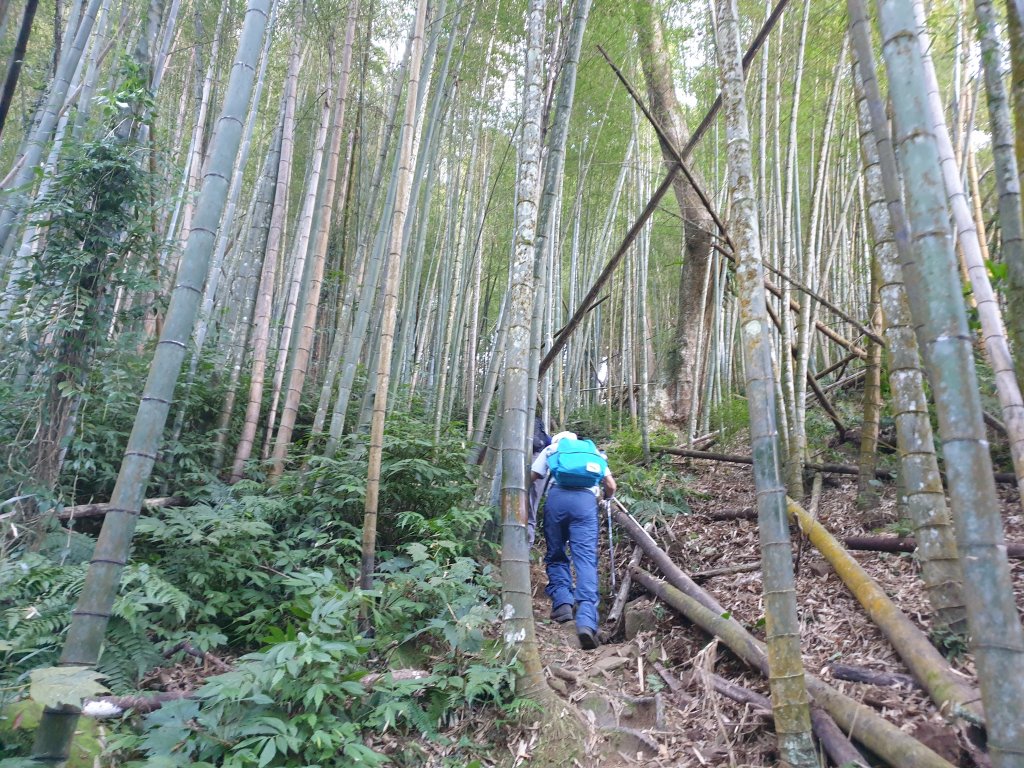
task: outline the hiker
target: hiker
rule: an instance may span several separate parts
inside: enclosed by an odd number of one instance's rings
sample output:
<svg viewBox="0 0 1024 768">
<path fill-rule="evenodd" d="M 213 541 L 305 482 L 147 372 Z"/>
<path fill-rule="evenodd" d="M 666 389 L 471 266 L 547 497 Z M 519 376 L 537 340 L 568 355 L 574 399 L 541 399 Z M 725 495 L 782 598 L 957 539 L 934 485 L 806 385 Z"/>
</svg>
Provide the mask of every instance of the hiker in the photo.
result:
<svg viewBox="0 0 1024 768">
<path fill-rule="evenodd" d="M 533 546 L 536 536 L 536 521 L 539 504 L 546 481 L 545 477 L 538 478 L 534 477 L 528 490 L 528 508 L 527 537 L 529 546 Z M 532 461 L 536 461 L 541 452 L 552 443 L 552 439 L 545 430 L 542 417 L 536 415 L 532 445 L 533 453 Z"/>
<path fill-rule="evenodd" d="M 590 440 L 579 440 L 573 432 L 562 432 L 554 436 L 551 445 L 542 451 L 532 464 L 533 480 L 548 478 L 549 470 L 552 477 L 545 504 L 544 531 L 547 547 L 545 562 L 548 579 L 546 593 L 552 600 L 551 619 L 562 624 L 576 617 L 577 636 L 583 649 L 592 650 L 598 647 L 597 629 L 598 625 L 597 602 L 598 596 L 597 555 L 599 522 L 598 515 L 598 497 L 603 489 L 606 498 L 611 498 L 616 490 L 616 484 L 604 456 Z M 577 576 L 574 589 L 569 559 L 570 555 Z"/>
</svg>

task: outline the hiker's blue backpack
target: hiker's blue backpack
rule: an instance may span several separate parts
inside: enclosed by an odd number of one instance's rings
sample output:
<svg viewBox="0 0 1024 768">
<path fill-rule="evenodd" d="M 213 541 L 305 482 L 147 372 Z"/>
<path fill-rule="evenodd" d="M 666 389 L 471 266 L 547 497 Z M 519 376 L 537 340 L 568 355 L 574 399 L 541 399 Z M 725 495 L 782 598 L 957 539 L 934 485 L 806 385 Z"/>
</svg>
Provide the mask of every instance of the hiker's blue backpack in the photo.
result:
<svg viewBox="0 0 1024 768">
<path fill-rule="evenodd" d="M 606 476 L 608 469 L 607 461 L 598 451 L 593 441 L 565 437 L 559 440 L 556 449 L 548 458 L 548 463 L 553 479 L 558 486 L 573 488 L 588 488 L 596 485 Z"/>
</svg>

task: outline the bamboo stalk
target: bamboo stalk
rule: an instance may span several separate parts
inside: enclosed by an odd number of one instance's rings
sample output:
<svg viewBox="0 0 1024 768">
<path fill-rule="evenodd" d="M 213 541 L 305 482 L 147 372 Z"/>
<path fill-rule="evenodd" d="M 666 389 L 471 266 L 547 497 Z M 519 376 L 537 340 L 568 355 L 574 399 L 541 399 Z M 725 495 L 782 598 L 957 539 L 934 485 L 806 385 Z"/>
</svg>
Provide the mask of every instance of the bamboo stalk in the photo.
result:
<svg viewBox="0 0 1024 768">
<path fill-rule="evenodd" d="M 955 674 L 943 656 L 928 640 L 925 634 L 910 621 L 860 565 L 819 522 L 813 520 L 806 510 L 790 499 L 788 503 L 788 512 L 811 542 L 834 568 L 836 573 L 861 604 L 872 620 L 888 639 L 905 664 L 940 709 L 980 724 L 984 717 L 979 700 L 980 694 Z"/>
<path fill-rule="evenodd" d="M 844 538 L 843 543 L 848 549 L 866 551 L 891 552 L 914 552 L 917 548 L 917 541 L 912 537 L 868 536 L 854 536 Z M 1008 558 L 1024 559 L 1024 543 L 1006 543 L 1007 554 Z"/>
<path fill-rule="evenodd" d="M 835 765 L 847 768 L 851 766 L 868 766 L 867 762 L 842 731 L 828 713 L 817 707 L 812 707 L 811 712 L 812 727 L 816 736 Z M 710 678 L 715 691 L 739 703 L 748 704 L 771 713 L 771 703 L 769 698 L 713 673 Z"/>
<path fill-rule="evenodd" d="M 826 710 L 843 730 L 892 766 L 913 766 L 917 768 L 953 768 L 952 764 L 880 716 L 868 707 L 857 702 L 812 675 L 805 675 L 806 684 L 816 704 Z M 634 578 L 653 594 L 710 634 L 720 639 L 746 663 L 763 674 L 767 675 L 767 657 L 763 646 L 733 618 L 714 613 L 692 597 L 636 567 L 633 571 Z"/>
</svg>

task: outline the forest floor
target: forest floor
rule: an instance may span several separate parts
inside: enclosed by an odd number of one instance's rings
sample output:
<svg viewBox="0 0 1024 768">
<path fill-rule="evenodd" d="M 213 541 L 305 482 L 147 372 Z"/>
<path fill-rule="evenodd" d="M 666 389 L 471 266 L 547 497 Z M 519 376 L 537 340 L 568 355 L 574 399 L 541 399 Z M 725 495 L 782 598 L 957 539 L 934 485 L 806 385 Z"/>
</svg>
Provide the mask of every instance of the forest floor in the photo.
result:
<svg viewBox="0 0 1024 768">
<path fill-rule="evenodd" d="M 548 619 L 550 604 L 544 593 L 546 580 L 541 563 L 534 567 L 535 613 L 542 656 L 553 688 L 566 699 L 580 706 L 597 726 L 609 726 L 603 748 L 614 762 L 652 766 L 770 766 L 777 762 L 771 714 L 757 707 L 737 703 L 713 691 L 709 681 L 711 672 L 767 696 L 767 682 L 736 659 L 730 651 L 634 585 L 631 595 L 629 629 L 595 651 L 580 650 L 573 623 L 558 625 Z M 805 668 L 865 704 L 923 742 L 958 767 L 982 765 L 986 762 L 963 730 L 944 718 L 921 690 L 905 686 L 885 687 L 834 680 L 828 665 L 839 662 L 887 672 L 909 673 L 884 637 L 814 547 L 806 541 L 800 548 L 797 588 Z M 654 537 L 686 573 L 759 562 L 756 520 L 714 521 L 710 513 L 755 506 L 754 486 L 749 466 L 703 462 L 690 463 L 691 514 L 656 519 Z M 885 486 L 879 506 L 863 513 L 855 510 L 856 479 L 837 479 L 826 477 L 817 517 L 837 537 L 882 531 L 897 521 L 894 486 Z M 930 614 L 912 554 L 853 552 L 854 556 L 919 628 L 930 632 Z M 707 579 L 701 585 L 760 639 L 764 639 L 761 573 L 755 570 Z M 1024 542 L 1024 521 L 1016 489 L 1000 488 L 1007 541 Z M 601 549 L 602 620 L 610 605 L 607 549 Z M 1024 560 L 1011 560 L 1018 606 L 1024 606 Z M 616 532 L 616 561 L 620 577 L 634 546 Z M 972 657 L 964 652 L 953 660 L 953 667 L 974 679 Z M 682 691 L 671 692 L 658 667 L 683 685 Z M 595 764 L 612 766 L 607 756 Z"/>
</svg>

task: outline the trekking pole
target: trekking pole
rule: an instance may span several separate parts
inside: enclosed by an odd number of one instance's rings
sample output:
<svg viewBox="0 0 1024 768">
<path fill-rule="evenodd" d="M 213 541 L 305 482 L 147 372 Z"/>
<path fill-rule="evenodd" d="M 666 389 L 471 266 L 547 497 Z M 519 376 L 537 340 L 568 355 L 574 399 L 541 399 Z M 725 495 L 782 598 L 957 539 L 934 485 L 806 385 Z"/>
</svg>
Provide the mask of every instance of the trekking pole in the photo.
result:
<svg viewBox="0 0 1024 768">
<path fill-rule="evenodd" d="M 612 515 L 611 500 L 609 499 L 604 501 L 607 518 L 609 541 L 609 546 L 611 589 L 613 592 L 616 587 L 616 575 L 614 553 L 614 546 L 612 522 Z"/>
</svg>

